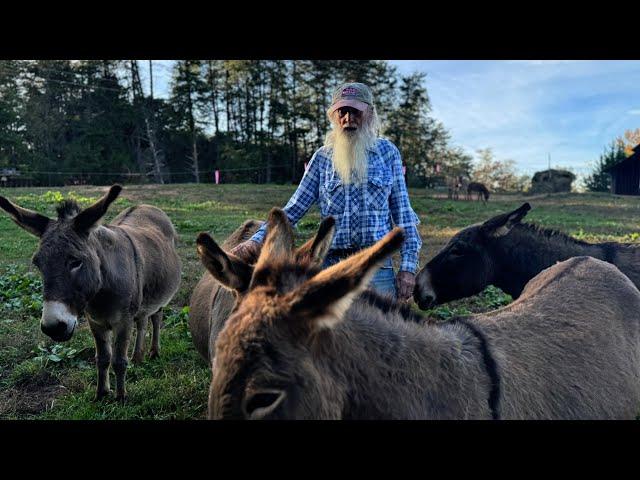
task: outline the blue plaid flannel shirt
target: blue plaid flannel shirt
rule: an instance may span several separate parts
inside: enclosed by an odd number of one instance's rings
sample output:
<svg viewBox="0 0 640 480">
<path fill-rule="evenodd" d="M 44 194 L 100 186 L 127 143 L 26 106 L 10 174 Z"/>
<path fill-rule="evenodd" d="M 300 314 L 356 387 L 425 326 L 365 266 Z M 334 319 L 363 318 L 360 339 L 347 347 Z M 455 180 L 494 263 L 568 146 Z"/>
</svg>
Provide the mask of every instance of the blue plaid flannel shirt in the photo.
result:
<svg viewBox="0 0 640 480">
<path fill-rule="evenodd" d="M 400 270 L 416 273 L 420 249 L 422 244 L 417 228 L 420 221 L 410 205 L 403 172 L 400 152 L 394 144 L 388 140 L 379 138 L 374 146 L 368 153 L 368 181 L 359 185 L 352 184 L 344 185 L 333 167 L 331 158 L 332 150 L 323 146 L 315 152 L 297 189 L 284 208 L 292 225 L 296 225 L 314 203 L 318 202 L 322 218 L 332 215 L 336 221 L 336 233 L 333 240 L 332 249 L 342 249 L 371 246 L 392 229 L 391 221 L 405 230 L 405 241 L 401 249 L 401 261 Z M 252 240 L 262 243 L 266 233 L 266 223 L 253 235 Z"/>
</svg>

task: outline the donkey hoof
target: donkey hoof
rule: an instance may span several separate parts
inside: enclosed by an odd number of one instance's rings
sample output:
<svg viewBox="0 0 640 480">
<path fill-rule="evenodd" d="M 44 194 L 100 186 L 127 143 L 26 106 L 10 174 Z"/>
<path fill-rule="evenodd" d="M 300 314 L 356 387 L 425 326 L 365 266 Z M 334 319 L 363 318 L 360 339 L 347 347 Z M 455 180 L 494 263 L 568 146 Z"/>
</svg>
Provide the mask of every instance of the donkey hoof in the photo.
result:
<svg viewBox="0 0 640 480">
<path fill-rule="evenodd" d="M 102 391 L 97 391 L 95 396 L 94 398 L 94 402 L 97 402 L 102 400 L 110 395 L 110 390 L 100 390 Z"/>
</svg>

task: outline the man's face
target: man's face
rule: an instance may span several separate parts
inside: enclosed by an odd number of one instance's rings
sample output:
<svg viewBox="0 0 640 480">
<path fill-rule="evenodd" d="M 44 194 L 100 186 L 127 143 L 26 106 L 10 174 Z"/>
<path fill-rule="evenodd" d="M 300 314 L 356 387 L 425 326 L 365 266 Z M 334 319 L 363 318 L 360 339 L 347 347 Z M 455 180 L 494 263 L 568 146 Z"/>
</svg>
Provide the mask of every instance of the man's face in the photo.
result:
<svg viewBox="0 0 640 480">
<path fill-rule="evenodd" d="M 363 113 L 359 110 L 352 107 L 342 107 L 336 110 L 336 114 L 338 118 L 338 122 L 343 131 L 350 132 L 355 132 L 361 127 L 362 123 Z"/>
</svg>

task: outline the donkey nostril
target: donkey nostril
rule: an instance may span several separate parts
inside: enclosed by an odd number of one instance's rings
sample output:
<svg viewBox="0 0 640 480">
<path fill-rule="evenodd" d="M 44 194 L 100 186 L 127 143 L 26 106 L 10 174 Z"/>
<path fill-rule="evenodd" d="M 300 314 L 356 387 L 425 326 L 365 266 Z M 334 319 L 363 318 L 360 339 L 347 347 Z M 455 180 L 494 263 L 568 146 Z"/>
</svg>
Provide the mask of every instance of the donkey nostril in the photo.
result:
<svg viewBox="0 0 640 480">
<path fill-rule="evenodd" d="M 52 338 L 55 339 L 66 337 L 68 325 L 65 323 L 59 321 L 54 324 L 50 324 L 46 325 L 41 323 L 41 329 L 43 333 Z"/>
</svg>

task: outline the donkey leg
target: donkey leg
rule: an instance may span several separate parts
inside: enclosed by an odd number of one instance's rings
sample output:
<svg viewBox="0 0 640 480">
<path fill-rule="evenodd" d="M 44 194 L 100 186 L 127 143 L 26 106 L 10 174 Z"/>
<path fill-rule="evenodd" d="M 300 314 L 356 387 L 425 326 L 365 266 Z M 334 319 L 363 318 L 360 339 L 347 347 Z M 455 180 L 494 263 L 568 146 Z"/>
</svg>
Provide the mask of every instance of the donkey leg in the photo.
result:
<svg viewBox="0 0 640 480">
<path fill-rule="evenodd" d="M 150 352 L 150 358 L 156 358 L 159 356 L 160 348 L 159 340 L 160 336 L 160 329 L 161 323 L 163 316 L 163 312 L 161 308 L 151 316 L 152 326 L 152 344 Z"/>
<path fill-rule="evenodd" d="M 109 394 L 110 390 L 109 369 L 112 357 L 111 335 L 111 331 L 105 327 L 97 324 L 92 321 L 89 321 L 90 328 L 94 337 L 96 352 L 95 356 L 98 373 L 97 390 L 95 400 L 100 400 Z"/>
<path fill-rule="evenodd" d="M 146 329 L 148 321 L 148 316 L 143 316 L 136 318 L 136 322 L 137 330 L 133 356 L 131 361 L 135 364 L 141 364 L 144 359 L 144 354 L 146 339 Z"/>
<path fill-rule="evenodd" d="M 114 352 L 112 364 L 116 377 L 116 399 L 121 402 L 126 401 L 126 393 L 125 384 L 126 370 L 128 363 L 127 354 L 133 328 L 133 322 L 125 320 L 120 324 L 120 328 L 115 333 Z"/>
</svg>

